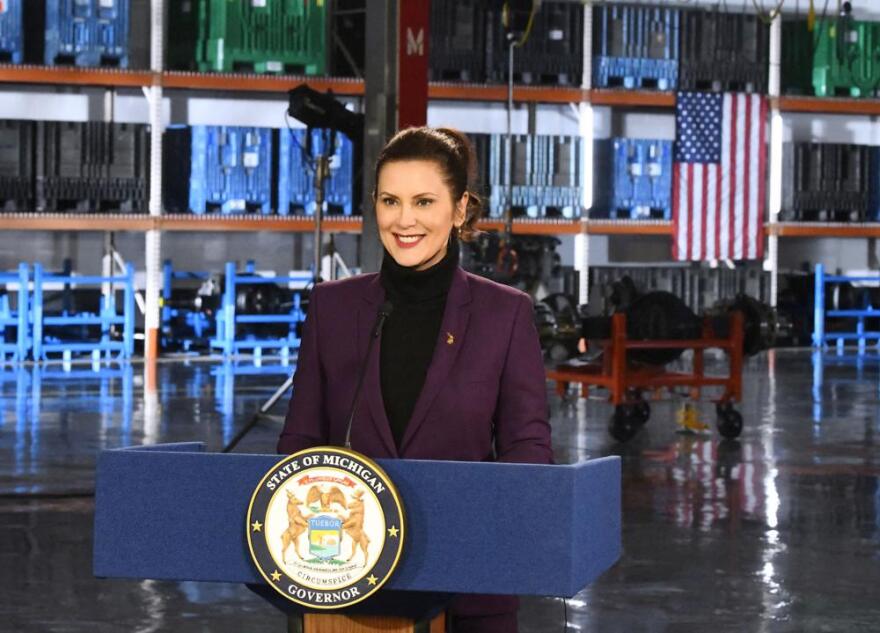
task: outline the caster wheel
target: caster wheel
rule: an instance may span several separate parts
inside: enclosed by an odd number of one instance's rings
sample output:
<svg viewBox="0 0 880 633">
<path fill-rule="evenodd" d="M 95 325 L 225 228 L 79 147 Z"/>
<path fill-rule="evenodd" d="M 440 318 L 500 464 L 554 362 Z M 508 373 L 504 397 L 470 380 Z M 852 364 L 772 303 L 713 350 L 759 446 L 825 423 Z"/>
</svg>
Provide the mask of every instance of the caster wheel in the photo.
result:
<svg viewBox="0 0 880 633">
<path fill-rule="evenodd" d="M 634 404 L 633 407 L 634 415 L 642 426 L 649 420 L 651 413 L 651 408 L 649 403 L 643 399 Z"/>
<path fill-rule="evenodd" d="M 611 417 L 608 428 L 611 436 L 619 442 L 626 442 L 636 435 L 644 424 L 644 421 L 633 408 L 624 405 L 616 408 L 615 412 Z"/>
<path fill-rule="evenodd" d="M 717 425 L 719 433 L 725 438 L 730 439 L 736 438 L 741 434 L 743 427 L 743 422 L 742 415 L 732 407 L 730 403 L 718 404 L 717 411 Z"/>
</svg>

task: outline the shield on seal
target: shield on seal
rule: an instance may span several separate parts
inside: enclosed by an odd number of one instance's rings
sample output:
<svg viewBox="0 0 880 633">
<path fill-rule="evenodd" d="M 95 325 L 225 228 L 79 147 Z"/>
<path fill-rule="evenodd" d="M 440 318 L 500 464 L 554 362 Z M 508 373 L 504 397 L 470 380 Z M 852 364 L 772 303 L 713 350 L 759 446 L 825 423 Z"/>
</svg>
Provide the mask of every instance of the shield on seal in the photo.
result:
<svg viewBox="0 0 880 633">
<path fill-rule="evenodd" d="M 341 554 L 342 522 L 339 518 L 323 515 L 309 519 L 309 529 L 308 540 L 310 553 L 320 559 L 327 560 L 337 557 Z"/>
</svg>

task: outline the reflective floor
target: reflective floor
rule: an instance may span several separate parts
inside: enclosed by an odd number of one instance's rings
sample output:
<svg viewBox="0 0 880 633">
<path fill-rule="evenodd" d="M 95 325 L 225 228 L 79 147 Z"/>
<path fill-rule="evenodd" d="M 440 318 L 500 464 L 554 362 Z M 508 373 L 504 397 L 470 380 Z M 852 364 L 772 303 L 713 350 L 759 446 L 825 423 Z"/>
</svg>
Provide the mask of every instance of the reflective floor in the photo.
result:
<svg viewBox="0 0 880 633">
<path fill-rule="evenodd" d="M 739 441 L 720 441 L 718 434 L 686 435 L 676 432 L 674 403 L 654 403 L 652 418 L 641 434 L 625 446 L 616 445 L 605 432 L 609 406 L 598 400 L 562 401 L 551 394 L 555 452 L 559 463 L 618 453 L 624 460 L 624 552 L 618 564 L 573 600 L 523 599 L 520 618 L 522 633 L 568 631 L 635 632 L 880 631 L 880 447 L 880 361 L 813 355 L 808 351 L 778 351 L 748 361 L 745 378 L 744 431 Z M 0 631 L 103 632 L 284 631 L 284 620 L 245 589 L 236 586 L 193 583 L 102 581 L 91 578 L 92 473 L 98 449 L 134 444 L 199 439 L 215 450 L 229 440 L 283 381 L 289 369 L 172 362 L 159 365 L 160 395 L 153 401 L 144 399 L 142 366 L 105 368 L 98 374 L 86 365 L 65 373 L 60 366 L 0 370 Z M 262 423 L 242 442 L 241 451 L 271 453 L 281 420 Z M 705 422 L 714 423 L 712 407 L 702 407 Z"/>
</svg>

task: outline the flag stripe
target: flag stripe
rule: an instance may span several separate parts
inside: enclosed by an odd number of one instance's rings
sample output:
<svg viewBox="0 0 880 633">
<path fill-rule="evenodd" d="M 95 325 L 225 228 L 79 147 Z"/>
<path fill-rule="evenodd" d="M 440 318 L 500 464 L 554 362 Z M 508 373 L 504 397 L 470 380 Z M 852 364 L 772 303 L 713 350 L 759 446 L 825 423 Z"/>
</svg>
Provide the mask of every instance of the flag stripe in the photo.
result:
<svg viewBox="0 0 880 633">
<path fill-rule="evenodd" d="M 767 180 L 766 166 L 767 150 L 766 141 L 767 125 L 768 103 L 767 99 L 761 98 L 760 115 L 758 124 L 759 130 L 758 159 L 758 181 L 759 185 L 757 217 L 762 229 L 763 223 L 766 216 Z M 764 231 L 760 229 L 756 231 L 757 235 L 757 246 L 755 258 L 763 259 L 764 243 Z"/>
<path fill-rule="evenodd" d="M 740 243 L 741 253 L 740 258 L 747 258 L 751 256 L 750 249 L 751 235 L 750 231 L 751 219 L 751 204 L 752 195 L 751 186 L 753 181 L 752 176 L 752 165 L 754 161 L 750 160 L 752 155 L 751 150 L 753 146 L 752 133 L 752 95 L 746 95 L 743 100 L 745 106 L 743 144 L 744 142 L 743 161 L 738 167 L 743 171 L 743 189 L 742 196 L 744 205 L 742 221 L 743 228 Z"/>
<path fill-rule="evenodd" d="M 729 152 L 731 134 L 730 127 L 722 123 L 721 128 L 722 137 L 721 150 L 722 161 L 719 170 L 721 177 L 721 186 L 719 198 L 719 225 L 720 229 L 718 258 L 728 258 L 729 230 L 729 209 L 730 205 L 729 194 L 730 188 L 729 184 L 730 174 L 725 165 L 729 162 L 725 159 Z M 725 95 L 723 99 L 722 117 L 723 121 L 729 121 L 732 103 L 729 95 Z"/>
<path fill-rule="evenodd" d="M 673 259 L 680 260 L 678 245 L 679 237 L 679 232 L 678 228 L 679 224 L 679 203 L 678 188 L 680 164 L 674 160 L 673 164 L 672 181 L 672 218 L 674 230 L 674 234 L 672 244 L 672 249 Z"/>
<path fill-rule="evenodd" d="M 687 205 L 687 166 L 679 172 L 679 189 L 680 202 L 679 209 L 679 225 L 683 228 L 679 238 L 679 255 L 680 259 L 688 259 L 688 251 L 687 244 L 689 240 L 689 215 Z"/>
<path fill-rule="evenodd" d="M 748 257 L 752 259 L 757 258 L 758 246 L 761 236 L 762 219 L 759 213 L 760 206 L 759 201 L 761 175 L 760 168 L 760 131 L 763 126 L 761 100 L 759 96 L 753 95 L 751 134 L 751 151 L 748 158 L 751 182 L 749 203 L 750 225 L 750 230 L 748 234 L 749 253 Z"/>
<path fill-rule="evenodd" d="M 715 213 L 715 242 L 716 246 L 715 250 L 714 259 L 721 259 L 721 226 L 722 220 L 721 216 L 722 194 L 722 170 L 719 166 L 715 165 L 716 184 Z"/>
<path fill-rule="evenodd" d="M 728 200 L 728 216 L 725 222 L 727 228 L 728 238 L 727 250 L 725 255 L 726 259 L 735 257 L 734 249 L 736 218 L 735 208 L 737 183 L 735 166 L 736 162 L 737 132 L 736 126 L 737 116 L 737 95 L 731 95 L 729 100 L 731 109 L 730 116 L 727 121 L 727 126 L 730 131 L 729 144 L 725 153 L 729 158 L 726 164 L 722 163 L 722 168 L 727 175 L 727 188 L 726 193 Z"/>
<path fill-rule="evenodd" d="M 673 259 L 680 260 L 685 258 L 680 245 L 682 237 L 681 230 L 677 227 L 681 227 L 681 198 L 680 194 L 681 178 L 680 174 L 682 165 L 677 162 L 673 162 L 673 180 L 672 184 L 673 204 L 673 222 L 676 229 L 673 241 Z"/>
<path fill-rule="evenodd" d="M 744 167 L 746 138 L 745 129 L 745 104 L 747 100 L 745 95 L 736 94 L 735 98 L 737 106 L 735 119 L 736 147 L 735 161 L 731 168 L 735 175 L 735 190 L 731 193 L 735 193 L 734 227 L 733 259 L 738 260 L 743 258 L 743 232 L 745 197 L 745 171 Z"/>
<path fill-rule="evenodd" d="M 695 172 L 698 166 L 692 163 L 688 164 L 688 206 L 690 217 L 690 230 L 691 238 L 688 242 L 688 260 L 693 260 L 697 255 L 699 245 L 695 243 L 697 238 L 698 232 L 697 228 L 698 208 L 695 202 L 695 182 L 697 179 Z"/>
<path fill-rule="evenodd" d="M 707 230 L 707 225 L 711 214 L 708 202 L 709 198 L 709 177 L 710 165 L 701 165 L 702 176 L 701 189 L 701 203 L 698 215 L 701 217 L 701 248 L 698 256 L 699 260 L 708 259 Z"/>
</svg>

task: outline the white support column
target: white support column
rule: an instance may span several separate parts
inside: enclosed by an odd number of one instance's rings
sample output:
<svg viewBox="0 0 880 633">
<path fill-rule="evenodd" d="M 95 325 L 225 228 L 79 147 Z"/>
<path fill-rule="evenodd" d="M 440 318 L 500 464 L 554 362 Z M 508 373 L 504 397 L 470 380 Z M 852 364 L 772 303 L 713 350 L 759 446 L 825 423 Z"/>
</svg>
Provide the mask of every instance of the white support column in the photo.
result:
<svg viewBox="0 0 880 633">
<path fill-rule="evenodd" d="M 111 277 L 113 274 L 113 251 L 115 247 L 114 242 L 114 234 L 109 231 L 104 231 L 103 250 L 101 268 L 103 277 Z M 112 124 L 115 119 L 115 91 L 112 87 L 104 90 L 103 107 L 103 123 Z M 114 291 L 113 284 L 106 282 L 101 285 L 101 292 L 105 301 L 110 301 Z"/>
<path fill-rule="evenodd" d="M 771 100 L 770 117 L 769 170 L 769 200 L 768 227 L 770 231 L 765 269 L 769 269 L 771 282 L 770 302 L 773 307 L 777 306 L 779 255 L 779 238 L 775 230 L 782 204 L 783 123 L 778 104 L 781 84 L 781 50 L 782 20 L 781 15 L 777 15 L 771 24 L 770 31 L 769 71 L 768 80 L 768 93 Z"/>
<path fill-rule="evenodd" d="M 574 240 L 576 257 L 574 267 L 579 274 L 578 279 L 578 298 L 577 300 L 579 305 L 588 303 L 589 297 L 589 235 L 585 232 L 586 226 L 582 225 L 582 231 L 576 235 Z"/>
<path fill-rule="evenodd" d="M 151 0 L 151 69 L 154 74 L 153 83 L 148 92 L 149 118 L 151 129 L 150 178 L 149 211 L 150 216 L 160 216 L 163 211 L 162 188 L 163 92 L 159 74 L 164 70 L 164 24 L 165 4 L 164 0 Z M 161 252 L 161 231 L 154 229 L 146 232 L 145 259 L 146 279 L 145 342 L 145 358 L 147 369 L 145 388 L 149 391 L 155 390 L 155 362 L 158 356 L 159 333 L 161 325 L 160 310 L 162 257 Z"/>
<path fill-rule="evenodd" d="M 583 188 L 581 232 L 576 235 L 574 242 L 575 251 L 574 256 L 575 268 L 578 272 L 578 304 L 588 304 L 589 296 L 589 235 L 587 231 L 590 211 L 593 203 L 594 153 L 594 125 L 592 104 L 588 101 L 582 101 L 578 108 L 579 133 L 582 140 L 583 158 Z M 581 86 L 584 91 L 590 91 L 592 84 L 592 2 L 584 5 L 583 54 L 583 70 Z"/>
</svg>

